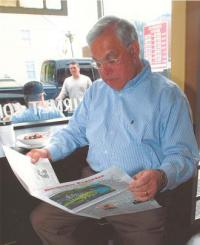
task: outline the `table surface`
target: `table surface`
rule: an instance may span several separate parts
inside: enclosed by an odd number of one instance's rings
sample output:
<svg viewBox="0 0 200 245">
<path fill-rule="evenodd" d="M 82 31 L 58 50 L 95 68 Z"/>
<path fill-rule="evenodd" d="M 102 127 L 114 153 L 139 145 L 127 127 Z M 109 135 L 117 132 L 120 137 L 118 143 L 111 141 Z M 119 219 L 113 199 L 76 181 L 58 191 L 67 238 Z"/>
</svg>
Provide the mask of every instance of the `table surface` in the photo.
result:
<svg viewBox="0 0 200 245">
<path fill-rule="evenodd" d="M 51 134 L 57 130 L 62 128 L 66 127 L 69 120 L 69 118 L 65 118 L 64 120 L 50 120 L 38 122 L 31 123 L 17 124 L 14 125 L 14 129 L 16 141 L 16 147 L 15 149 L 20 152 L 23 153 L 24 153 L 31 149 L 27 147 L 23 147 L 23 144 L 17 141 L 17 136 L 23 134 L 35 132 L 48 132 Z M 4 156 L 5 155 L 0 155 L 0 158 L 3 158 Z"/>
</svg>

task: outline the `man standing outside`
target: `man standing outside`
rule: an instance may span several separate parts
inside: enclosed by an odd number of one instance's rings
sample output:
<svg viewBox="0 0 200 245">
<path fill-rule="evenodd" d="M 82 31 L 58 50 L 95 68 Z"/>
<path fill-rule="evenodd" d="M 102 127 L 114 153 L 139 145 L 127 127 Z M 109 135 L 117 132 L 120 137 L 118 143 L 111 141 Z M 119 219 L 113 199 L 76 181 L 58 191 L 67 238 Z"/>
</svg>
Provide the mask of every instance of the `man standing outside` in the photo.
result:
<svg viewBox="0 0 200 245">
<path fill-rule="evenodd" d="M 34 149 L 28 153 L 34 164 L 40 158 L 48 158 L 55 161 L 64 158 L 76 149 L 89 144 L 87 159 L 90 174 L 104 170 L 114 165 L 119 167 L 132 177 L 129 187 L 135 198 L 140 201 L 147 201 L 167 190 L 172 190 L 192 177 L 197 169 L 198 149 L 193 130 L 189 108 L 189 104 L 186 97 L 174 82 L 160 75 L 152 73 L 149 62 L 140 58 L 140 52 L 137 34 L 133 25 L 127 21 L 114 16 L 105 16 L 96 23 L 88 34 L 87 39 L 92 55 L 95 61 L 102 79 L 97 80 L 86 92 L 84 98 L 66 127 L 51 138 L 49 145 L 42 149 Z M 167 213 L 165 207 L 148 211 L 107 217 L 107 221 L 112 224 L 119 236 L 121 245 L 164 245 L 165 226 Z M 85 218 L 67 213 L 50 205 L 43 203 L 34 210 L 31 216 L 32 224 L 36 232 L 41 239 L 44 245 L 79 245 L 78 241 L 73 236 L 73 232 L 78 225 Z"/>
<path fill-rule="evenodd" d="M 57 100 L 62 100 L 66 98 L 67 97 L 71 99 L 74 98 L 78 99 L 82 99 L 86 90 L 92 83 L 91 79 L 87 76 L 82 74 L 80 74 L 80 69 L 79 64 L 75 61 L 71 61 L 69 64 L 69 68 L 71 75 L 72 76 L 68 77 L 65 79 L 61 90 L 60 93 L 56 99 Z"/>
</svg>

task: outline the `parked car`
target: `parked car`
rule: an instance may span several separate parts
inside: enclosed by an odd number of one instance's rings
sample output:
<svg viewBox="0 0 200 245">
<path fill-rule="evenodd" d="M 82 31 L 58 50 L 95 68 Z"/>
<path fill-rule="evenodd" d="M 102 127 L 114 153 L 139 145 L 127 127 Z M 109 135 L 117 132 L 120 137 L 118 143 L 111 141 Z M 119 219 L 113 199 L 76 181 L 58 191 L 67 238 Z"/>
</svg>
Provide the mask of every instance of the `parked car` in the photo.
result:
<svg viewBox="0 0 200 245">
<path fill-rule="evenodd" d="M 7 103 L 11 101 L 16 100 L 20 102 L 23 102 L 23 95 L 22 84 L 21 84 L 14 79 L 8 76 L 1 76 L 0 79 L 0 103 L 3 104 Z"/>
</svg>

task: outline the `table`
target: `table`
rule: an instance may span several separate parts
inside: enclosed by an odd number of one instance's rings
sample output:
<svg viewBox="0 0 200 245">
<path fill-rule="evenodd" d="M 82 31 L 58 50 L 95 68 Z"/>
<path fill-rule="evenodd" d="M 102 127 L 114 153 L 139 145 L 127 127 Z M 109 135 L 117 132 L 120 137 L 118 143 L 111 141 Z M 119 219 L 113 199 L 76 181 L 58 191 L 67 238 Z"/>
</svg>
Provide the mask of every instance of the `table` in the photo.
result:
<svg viewBox="0 0 200 245">
<path fill-rule="evenodd" d="M 23 134 L 35 132 L 41 132 L 47 131 L 52 133 L 54 131 L 60 128 L 62 128 L 66 126 L 70 119 L 70 117 L 67 117 L 63 118 L 54 119 L 39 121 L 22 123 L 14 124 L 14 129 L 16 141 L 18 135 Z M 17 150 L 20 152 L 25 152 L 25 148 L 21 147 L 16 147 L 16 151 Z M 3 149 L 0 149 L 0 161 L 4 156 Z"/>
<path fill-rule="evenodd" d="M 67 117 L 63 118 L 53 119 L 41 121 L 29 122 L 24 123 L 14 124 L 14 129 L 16 137 L 17 135 L 31 132 L 42 131 L 47 131 L 60 128 L 65 127 L 68 122 L 69 122 L 70 118 L 71 117 Z"/>
</svg>

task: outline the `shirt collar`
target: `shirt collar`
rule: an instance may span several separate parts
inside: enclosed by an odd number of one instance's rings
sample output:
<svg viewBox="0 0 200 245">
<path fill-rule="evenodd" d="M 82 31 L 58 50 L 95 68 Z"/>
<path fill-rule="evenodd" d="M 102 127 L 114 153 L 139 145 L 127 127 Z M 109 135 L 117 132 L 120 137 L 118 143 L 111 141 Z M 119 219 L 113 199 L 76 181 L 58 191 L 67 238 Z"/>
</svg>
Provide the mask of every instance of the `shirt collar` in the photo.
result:
<svg viewBox="0 0 200 245">
<path fill-rule="evenodd" d="M 128 88 L 137 86 L 141 81 L 143 81 L 146 76 L 148 76 L 149 73 L 151 73 L 151 68 L 149 62 L 146 60 L 142 60 L 142 61 L 144 65 L 144 66 L 140 73 L 139 73 L 132 79 L 128 81 L 122 90 L 128 89 Z"/>
</svg>

